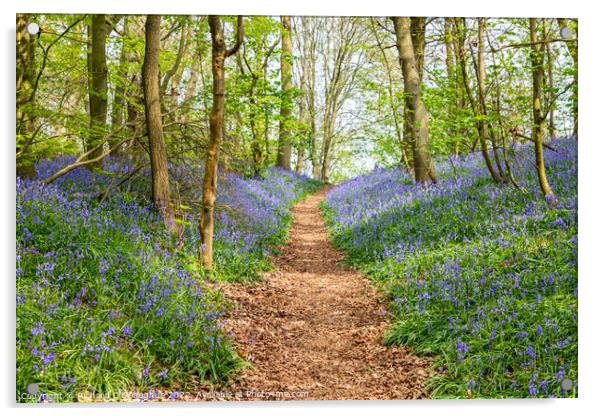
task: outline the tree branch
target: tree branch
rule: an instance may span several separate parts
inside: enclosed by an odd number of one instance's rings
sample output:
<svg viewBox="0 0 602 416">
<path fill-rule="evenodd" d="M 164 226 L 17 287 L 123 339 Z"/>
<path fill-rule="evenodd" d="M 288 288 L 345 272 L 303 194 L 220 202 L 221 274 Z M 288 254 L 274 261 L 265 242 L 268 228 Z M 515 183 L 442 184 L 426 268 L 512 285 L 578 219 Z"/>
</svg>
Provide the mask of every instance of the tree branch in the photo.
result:
<svg viewBox="0 0 602 416">
<path fill-rule="evenodd" d="M 244 27 L 243 16 L 239 15 L 237 20 L 236 33 L 236 42 L 234 46 L 230 49 L 226 51 L 226 57 L 229 57 L 237 53 L 243 41 L 244 35 Z"/>
<path fill-rule="evenodd" d="M 103 141 L 96 146 L 78 157 L 74 163 L 65 167 L 46 179 L 41 183 L 47 185 L 75 169 L 80 167 L 85 166 L 96 163 L 108 156 L 118 148 L 118 147 L 127 142 L 136 139 L 134 138 L 124 138 L 107 151 L 96 157 L 92 159 L 82 160 L 82 159 L 96 150 L 102 146 L 107 141 L 105 140 Z"/>
</svg>

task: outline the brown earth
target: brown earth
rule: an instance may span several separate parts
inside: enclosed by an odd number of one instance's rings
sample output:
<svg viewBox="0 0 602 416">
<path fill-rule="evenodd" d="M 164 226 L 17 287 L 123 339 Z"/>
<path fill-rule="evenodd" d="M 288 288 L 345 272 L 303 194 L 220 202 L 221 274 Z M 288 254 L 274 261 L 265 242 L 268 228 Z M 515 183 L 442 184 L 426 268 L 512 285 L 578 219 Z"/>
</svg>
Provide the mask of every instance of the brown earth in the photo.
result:
<svg viewBox="0 0 602 416">
<path fill-rule="evenodd" d="M 330 242 L 318 205 L 328 189 L 324 188 L 295 206 L 292 210 L 294 217 L 288 241 L 273 259 L 274 271 L 264 274 L 265 282 L 256 285 L 234 284 L 225 286 L 225 293 L 234 306 L 225 324 L 234 336 L 238 353 L 252 364 L 229 389 L 238 399 L 253 400 L 285 398 L 319 400 L 350 399 L 410 399 L 423 397 L 422 388 L 430 373 L 428 360 L 414 356 L 402 348 L 384 346 L 382 340 L 388 325 L 385 304 L 379 297 L 368 279 L 356 271 L 341 264 L 343 256 Z"/>
</svg>

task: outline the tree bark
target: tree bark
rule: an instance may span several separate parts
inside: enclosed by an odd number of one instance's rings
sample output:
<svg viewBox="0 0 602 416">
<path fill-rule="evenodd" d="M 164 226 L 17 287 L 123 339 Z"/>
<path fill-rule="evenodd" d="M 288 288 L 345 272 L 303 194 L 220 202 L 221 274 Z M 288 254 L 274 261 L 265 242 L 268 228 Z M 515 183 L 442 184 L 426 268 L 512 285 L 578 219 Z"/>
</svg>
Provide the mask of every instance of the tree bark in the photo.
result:
<svg viewBox="0 0 602 416">
<path fill-rule="evenodd" d="M 126 89 L 126 81 L 128 78 L 128 74 L 127 70 L 128 66 L 128 56 L 129 52 L 128 37 L 129 33 L 128 28 L 128 17 L 127 15 L 123 17 L 123 28 L 121 36 L 121 48 L 119 62 L 119 75 L 120 79 L 117 82 L 114 91 L 114 96 L 112 105 L 111 126 L 113 131 L 121 130 L 122 129 L 126 119 L 125 115 L 126 103 L 125 91 Z M 113 147 L 114 143 L 119 139 L 116 137 L 110 141 L 110 146 Z M 120 153 L 119 149 L 114 153 Z"/>
<path fill-rule="evenodd" d="M 149 140 L 149 145 L 151 164 L 152 188 L 152 197 L 154 205 L 159 211 L 168 225 L 173 227 L 173 211 L 170 205 L 170 192 L 167 154 L 163 136 L 163 132 L 159 88 L 159 60 L 161 15 L 148 15 L 146 21 L 146 39 L 144 61 L 142 68 L 142 79 L 146 119 L 147 133 Z"/>
<path fill-rule="evenodd" d="M 414 17 L 410 19 L 410 31 L 412 43 L 412 47 L 416 63 L 416 67 L 419 75 L 420 83 L 422 83 L 424 60 L 425 40 L 426 18 L 422 17 Z M 404 139 L 407 145 L 405 146 L 412 148 L 412 144 L 415 140 L 414 135 L 414 130 L 412 126 L 413 121 L 411 113 L 411 108 L 410 97 L 406 95 L 404 110 L 403 109 L 404 133 Z M 413 167 L 413 160 L 410 160 L 411 163 Z"/>
<path fill-rule="evenodd" d="M 537 19 L 529 18 L 529 29 L 531 46 L 530 57 L 532 77 L 532 104 L 533 112 L 532 141 L 534 142 L 536 165 L 540 188 L 545 199 L 550 203 L 554 203 L 556 199 L 547 179 L 543 149 L 544 130 L 545 118 L 542 112 L 542 90 L 544 71 L 544 59 L 545 44 L 538 45 L 537 26 Z"/>
<path fill-rule="evenodd" d="M 36 174 L 34 164 L 28 149 L 31 144 L 32 136 L 34 130 L 33 123 L 34 125 L 33 114 L 25 107 L 31 103 L 31 99 L 34 81 L 34 41 L 31 35 L 28 33 L 27 28 L 30 18 L 28 14 L 17 13 L 16 18 L 16 132 L 17 136 L 16 151 L 19 155 L 16 161 L 16 175 L 22 178 L 33 178 Z"/>
<path fill-rule="evenodd" d="M 411 165 L 407 150 L 407 143 L 404 139 L 404 135 L 402 129 L 402 124 L 400 118 L 400 112 L 399 105 L 396 100 L 395 96 L 393 75 L 391 65 L 387 56 L 385 48 L 374 25 L 374 18 L 371 18 L 371 26 L 372 32 L 381 53 L 387 77 L 387 84 L 388 100 L 393 118 L 395 130 L 401 155 L 401 159 L 400 163 L 409 171 L 411 169 Z"/>
<path fill-rule="evenodd" d="M 225 59 L 238 51 L 243 39 L 243 16 L 238 17 L 236 33 L 236 42 L 233 48 L 226 49 L 223 26 L 219 16 L 213 16 L 208 17 L 211 34 L 212 44 L 213 101 L 213 105 L 210 117 L 210 136 L 206 160 L 203 184 L 202 207 L 199 228 L 201 239 L 201 247 L 199 255 L 199 260 L 205 270 L 209 271 L 213 270 L 213 243 L 214 221 L 214 208 L 217 195 L 218 157 L 219 148 L 223 133 L 225 90 Z"/>
<path fill-rule="evenodd" d="M 90 131 L 88 139 L 86 142 L 86 150 L 97 148 L 88 157 L 93 160 L 103 153 L 102 146 L 98 147 L 96 146 L 105 139 L 106 133 L 107 107 L 107 94 L 108 90 L 107 83 L 106 40 L 108 29 L 107 31 L 106 16 L 103 14 L 92 15 L 92 22 L 90 28 L 91 41 L 89 56 L 89 87 Z M 99 162 L 88 165 L 91 169 L 102 168 L 102 158 Z"/>
<path fill-rule="evenodd" d="M 574 42 L 565 42 L 571 56 L 575 70 L 574 80 L 572 92 L 572 104 L 573 126 L 573 135 L 575 138 L 578 137 L 578 43 L 576 38 Z M 568 19 L 564 18 L 558 18 L 557 21 L 560 29 L 563 27 L 568 26 Z M 578 26 L 579 25 L 575 24 L 575 37 L 578 38 Z"/>
<path fill-rule="evenodd" d="M 477 74 L 478 86 L 478 100 L 480 108 L 480 113 L 484 119 L 483 122 L 485 125 L 483 139 L 481 146 L 485 145 L 487 149 L 487 141 L 491 141 L 495 163 L 497 167 L 497 172 L 494 168 L 494 173 L 493 177 L 496 182 L 505 182 L 503 171 L 497 150 L 496 138 L 488 118 L 488 111 L 486 97 L 486 92 L 487 76 L 485 62 L 485 56 L 484 33 L 486 26 L 486 22 L 485 18 L 477 18 L 478 30 Z"/>
<path fill-rule="evenodd" d="M 300 17 L 302 29 L 300 34 L 302 43 L 302 61 L 308 72 L 307 94 L 306 98 L 309 127 L 309 155 L 311 159 L 312 169 L 312 177 L 316 180 L 320 178 L 320 163 L 319 150 L 317 140 L 317 134 L 315 100 L 316 70 L 317 53 L 316 50 L 317 43 L 316 38 L 316 19 L 305 17 Z"/>
<path fill-rule="evenodd" d="M 487 125 L 484 120 L 485 116 L 482 111 L 484 100 L 484 77 L 481 76 L 481 69 L 478 63 L 475 66 L 477 75 L 478 101 L 474 99 L 466 66 L 465 45 L 465 23 L 463 18 L 455 18 L 456 28 L 457 32 L 461 38 L 459 45 L 458 55 L 460 60 L 460 66 L 462 73 L 462 78 L 465 90 L 475 117 L 475 124 L 477 131 L 482 154 L 489 172 L 495 182 L 502 181 L 497 172 L 489 155 L 487 142 L 489 139 L 489 130 Z M 482 70 L 484 73 L 484 65 Z"/>
<path fill-rule="evenodd" d="M 414 48 L 412 42 L 410 18 L 404 17 L 392 17 L 395 29 L 397 47 L 404 80 L 404 87 L 405 93 L 408 98 L 407 103 L 409 107 L 413 139 L 412 144 L 414 160 L 414 169 L 415 181 L 421 184 L 425 184 L 436 181 L 429 150 L 428 115 L 421 94 L 421 88 L 420 75 L 414 53 Z"/>
<path fill-rule="evenodd" d="M 301 93 L 299 99 L 299 118 L 298 139 L 296 144 L 297 150 L 297 156 L 295 170 L 298 174 L 302 173 L 305 159 L 305 150 L 308 139 L 309 128 L 308 123 L 308 115 L 306 98 L 309 94 L 309 81 L 308 79 L 309 75 L 306 61 L 302 63 L 300 82 L 300 89 Z"/>
<path fill-rule="evenodd" d="M 291 155 L 292 151 L 291 140 L 291 125 L 292 101 L 291 97 L 292 83 L 292 52 L 291 25 L 289 16 L 281 16 L 282 27 L 281 32 L 282 45 L 281 62 L 281 77 L 282 91 L 280 115 L 278 155 L 277 164 L 284 169 L 291 170 Z"/>
<path fill-rule="evenodd" d="M 360 33 L 361 27 L 357 18 L 342 18 L 332 22 L 327 34 L 323 40 L 327 44 L 322 46 L 324 53 L 325 94 L 324 103 L 323 134 L 321 157 L 321 170 L 320 179 L 325 182 L 329 182 L 329 178 L 334 142 L 335 144 L 335 130 L 338 114 L 344 103 L 349 97 L 361 65 L 353 61 L 354 56 L 360 60 L 360 56 L 356 53 L 361 40 Z M 331 65 L 331 52 L 333 60 Z"/>
<path fill-rule="evenodd" d="M 546 43 L 545 46 L 546 64 L 547 76 L 545 82 L 550 91 L 547 95 L 547 108 L 549 108 L 548 127 L 548 132 L 550 139 L 554 139 L 556 135 L 555 128 L 555 121 L 554 100 L 552 97 L 555 82 L 554 81 L 554 75 L 553 71 L 554 67 L 554 57 L 549 43 Z"/>
<path fill-rule="evenodd" d="M 447 75 L 448 103 L 449 109 L 448 113 L 450 117 L 450 125 L 448 128 L 448 135 L 453 141 L 453 150 L 454 154 L 458 154 L 458 133 L 456 125 L 459 115 L 457 83 L 455 63 L 453 23 L 451 18 L 444 18 L 444 30 L 445 42 L 446 60 L 445 58 Z"/>
<path fill-rule="evenodd" d="M 298 132 L 297 153 L 297 157 L 295 169 L 296 173 L 302 173 L 305 159 L 305 148 L 308 141 L 309 125 L 308 112 L 306 100 L 309 94 L 309 70 L 306 62 L 302 62 L 300 85 L 301 94 L 299 98 L 299 122 L 300 127 Z"/>
</svg>

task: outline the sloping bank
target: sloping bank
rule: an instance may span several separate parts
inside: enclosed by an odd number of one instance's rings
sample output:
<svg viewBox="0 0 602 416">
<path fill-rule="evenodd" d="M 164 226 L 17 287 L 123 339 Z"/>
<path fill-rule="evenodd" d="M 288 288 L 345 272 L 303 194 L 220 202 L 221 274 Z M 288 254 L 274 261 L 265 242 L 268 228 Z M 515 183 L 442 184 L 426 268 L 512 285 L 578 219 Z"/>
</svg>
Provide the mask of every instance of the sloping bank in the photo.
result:
<svg viewBox="0 0 602 416">
<path fill-rule="evenodd" d="M 541 197 L 532 163 L 532 146 L 517 149 L 516 177 L 528 189 L 525 194 L 510 186 L 497 186 L 492 183 L 479 153 L 438 165 L 439 184 L 426 188 L 415 186 L 408 175 L 397 169 L 381 169 L 341 184 L 328 193 L 323 211 L 335 244 L 347 253 L 347 261 L 363 270 L 388 292 L 393 324 L 385 340 L 390 343 L 407 345 L 416 353 L 434 356 L 439 375 L 431 380 L 429 389 L 434 397 L 575 397 L 577 392 L 577 142 L 570 139 L 551 142 L 556 151 L 545 150 L 549 179 L 559 201 L 557 209 L 551 209 Z"/>
<path fill-rule="evenodd" d="M 222 328 L 223 299 L 211 283 L 199 278 L 196 257 L 198 245 L 194 206 L 189 209 L 185 221 L 184 245 L 179 245 L 176 237 L 170 234 L 148 202 L 149 188 L 145 174 L 125 184 L 101 204 L 96 199 L 112 178 L 106 173 L 128 168 L 117 160 L 108 160 L 104 172 L 92 173 L 85 169 L 77 169 L 49 186 L 17 179 L 16 224 L 17 337 L 16 341 L 17 401 L 73 401 L 96 393 L 117 401 L 124 392 L 154 388 L 182 388 L 191 379 L 219 383 L 241 364 Z M 230 174 L 220 180 L 217 212 L 215 253 L 219 278 L 231 280 L 252 278 L 269 265 L 267 260 L 275 245 L 284 240 L 290 220 L 289 207 L 302 196 L 316 188 L 316 184 L 303 177 L 273 167 L 260 179 L 246 179 Z M 48 176 L 70 160 L 63 158 L 40 163 L 37 167 L 40 178 Z M 175 169 L 178 174 L 194 177 L 194 168 Z"/>
</svg>

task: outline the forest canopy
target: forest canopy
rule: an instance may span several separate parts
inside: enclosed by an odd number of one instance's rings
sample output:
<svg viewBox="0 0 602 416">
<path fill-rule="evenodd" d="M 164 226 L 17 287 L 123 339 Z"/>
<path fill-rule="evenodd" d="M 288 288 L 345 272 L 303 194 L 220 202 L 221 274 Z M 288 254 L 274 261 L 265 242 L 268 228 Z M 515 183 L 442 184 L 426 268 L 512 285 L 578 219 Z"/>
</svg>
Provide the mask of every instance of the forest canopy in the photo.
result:
<svg viewBox="0 0 602 416">
<path fill-rule="evenodd" d="M 233 56 L 225 61 L 224 137 L 219 156 L 224 167 L 252 174 L 276 162 L 283 148 L 293 169 L 326 181 L 339 181 L 369 170 L 376 165 L 412 167 L 409 94 L 404 88 L 395 22 L 388 18 L 359 18 L 299 17 L 285 18 L 254 16 L 244 18 L 244 41 Z M 533 119 L 532 108 L 531 43 L 541 47 L 541 103 L 546 112 L 545 135 L 551 137 L 577 136 L 576 21 L 565 19 L 536 19 L 532 42 L 528 18 L 413 18 L 410 25 L 422 98 L 428 115 L 429 148 L 432 156 L 469 153 L 483 146 L 479 138 L 485 134 L 487 146 L 503 148 L 502 141 L 530 139 Z M 99 141 L 105 142 L 89 156 L 97 156 L 115 146 L 114 153 L 134 154 L 147 148 L 142 82 L 142 66 L 145 54 L 145 16 L 93 15 L 26 15 L 20 17 L 18 67 L 23 79 L 18 90 L 18 164 L 24 172 L 32 162 L 62 154 L 79 155 Z M 169 160 L 204 159 L 208 144 L 212 96 L 212 41 L 207 16 L 165 16 L 161 19 L 158 61 L 159 92 L 164 139 Z M 234 40 L 237 18 L 223 17 L 226 43 Z M 25 25 L 34 21 L 41 29 L 36 35 L 28 35 Z"/>
</svg>

